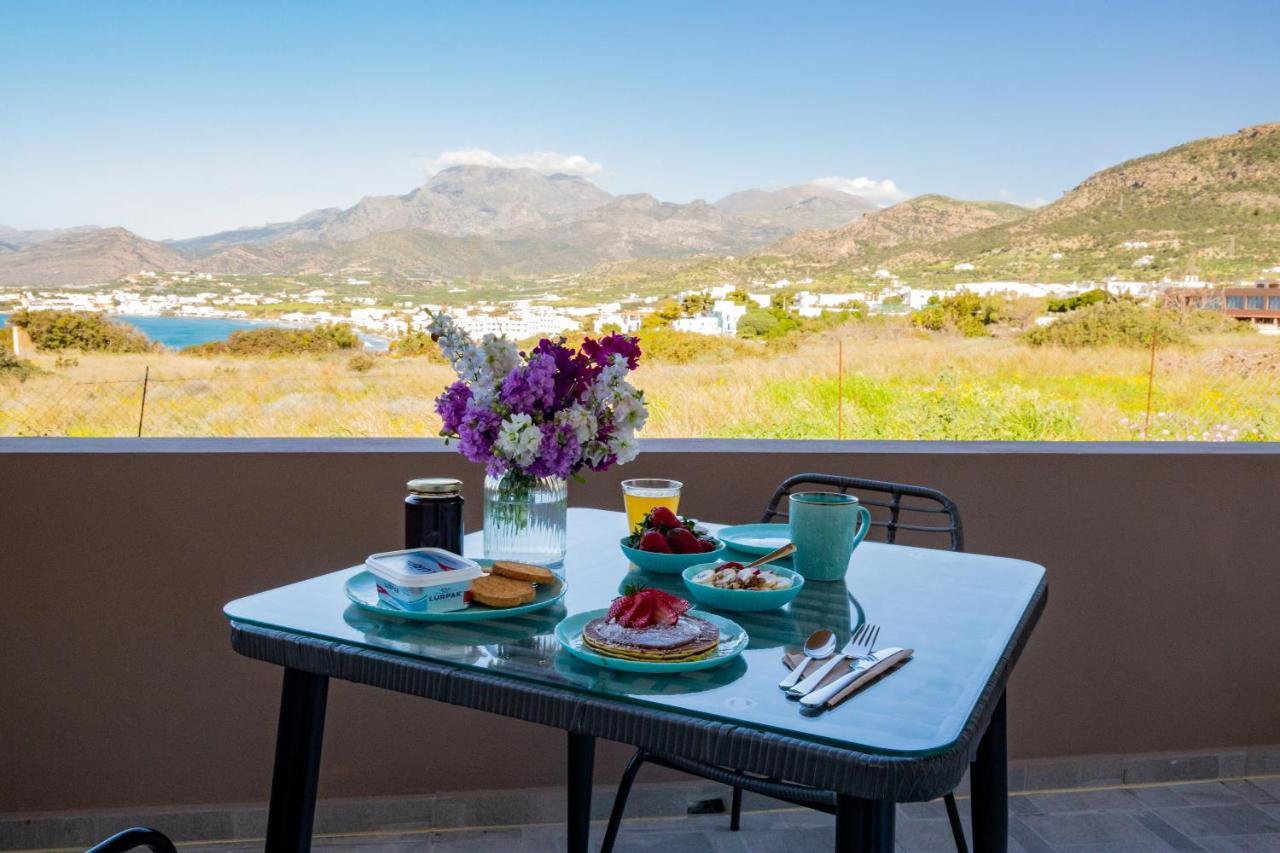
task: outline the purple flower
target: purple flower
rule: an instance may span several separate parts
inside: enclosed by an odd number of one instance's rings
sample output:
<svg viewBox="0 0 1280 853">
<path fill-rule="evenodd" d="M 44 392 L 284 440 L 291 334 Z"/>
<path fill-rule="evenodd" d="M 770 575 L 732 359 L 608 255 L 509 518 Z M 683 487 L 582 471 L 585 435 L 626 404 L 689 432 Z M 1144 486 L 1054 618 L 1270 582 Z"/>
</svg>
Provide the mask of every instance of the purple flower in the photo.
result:
<svg viewBox="0 0 1280 853">
<path fill-rule="evenodd" d="M 472 400 L 468 405 L 458 429 L 459 440 L 459 451 L 469 460 L 475 462 L 487 462 L 493 457 L 493 444 L 496 439 L 502 419 L 495 412 L 477 407 Z"/>
<path fill-rule="evenodd" d="M 527 467 L 527 473 L 540 477 L 547 476 L 568 477 L 577 469 L 581 454 L 581 448 L 573 429 L 567 426 L 557 426 L 551 423 L 543 423 L 540 428 L 543 436 L 537 459 Z"/>
<path fill-rule="evenodd" d="M 466 413 L 467 406 L 472 398 L 472 391 L 463 381 L 457 381 L 448 387 L 435 401 L 435 408 L 442 419 L 444 432 L 456 435 Z"/>
<path fill-rule="evenodd" d="M 504 379 L 499 398 L 514 412 L 531 414 L 539 410 L 551 412 L 556 401 L 556 361 L 554 357 L 535 352 L 526 364 L 513 368 Z"/>
<path fill-rule="evenodd" d="M 610 363 L 614 355 L 622 355 L 626 360 L 629 370 L 636 369 L 641 352 L 638 338 L 626 336 L 615 332 L 597 340 L 586 338 L 582 345 L 582 352 L 598 365 L 602 367 Z"/>
<path fill-rule="evenodd" d="M 555 365 L 554 396 L 562 408 L 580 399 L 589 386 L 594 375 L 586 375 L 591 366 L 589 360 L 583 353 L 572 350 L 561 343 L 543 337 L 530 355 L 531 359 L 537 356 L 553 360 Z"/>
</svg>

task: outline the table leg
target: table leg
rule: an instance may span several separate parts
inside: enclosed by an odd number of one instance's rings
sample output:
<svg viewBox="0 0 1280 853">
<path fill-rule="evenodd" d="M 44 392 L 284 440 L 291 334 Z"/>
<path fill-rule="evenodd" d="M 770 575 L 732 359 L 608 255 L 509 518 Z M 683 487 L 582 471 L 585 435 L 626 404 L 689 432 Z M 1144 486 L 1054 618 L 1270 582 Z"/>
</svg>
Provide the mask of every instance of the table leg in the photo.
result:
<svg viewBox="0 0 1280 853">
<path fill-rule="evenodd" d="M 327 697 L 328 677 L 287 668 L 284 672 L 265 849 L 269 853 L 306 853 L 310 848 Z"/>
<path fill-rule="evenodd" d="M 835 847 L 836 853 L 893 853 L 895 846 L 895 828 L 896 806 L 893 802 L 869 800 L 838 794 L 836 806 L 836 834 Z"/>
<path fill-rule="evenodd" d="M 568 733 L 568 769 L 567 792 L 568 807 L 567 850 L 571 853 L 586 853 L 588 848 L 595 739 L 591 736 Z"/>
<path fill-rule="evenodd" d="M 987 729 L 980 741 L 971 768 L 971 804 L 973 843 L 975 853 L 1006 853 L 1008 846 L 1008 788 L 1007 765 L 1006 700 L 1003 694 L 996 706 Z"/>
</svg>

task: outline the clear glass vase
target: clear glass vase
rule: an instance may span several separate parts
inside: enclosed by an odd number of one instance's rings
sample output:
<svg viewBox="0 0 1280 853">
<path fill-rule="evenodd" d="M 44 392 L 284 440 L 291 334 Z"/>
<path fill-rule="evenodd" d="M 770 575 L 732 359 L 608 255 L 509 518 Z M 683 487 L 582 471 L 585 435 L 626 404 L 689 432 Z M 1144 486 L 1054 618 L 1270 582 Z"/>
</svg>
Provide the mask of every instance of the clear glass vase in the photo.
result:
<svg viewBox="0 0 1280 853">
<path fill-rule="evenodd" d="M 567 480 L 559 477 L 534 477 L 510 472 L 500 478 L 486 475 L 484 486 L 484 555 L 490 559 L 507 559 L 553 566 L 561 565 L 565 556 L 567 536 Z"/>
</svg>

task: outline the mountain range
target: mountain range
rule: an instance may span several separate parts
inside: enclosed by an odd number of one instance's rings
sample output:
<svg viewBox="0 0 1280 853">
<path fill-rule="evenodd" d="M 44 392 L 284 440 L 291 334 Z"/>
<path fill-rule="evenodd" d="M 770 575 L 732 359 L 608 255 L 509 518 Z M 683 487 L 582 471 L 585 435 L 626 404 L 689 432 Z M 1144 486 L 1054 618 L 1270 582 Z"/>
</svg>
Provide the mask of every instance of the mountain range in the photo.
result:
<svg viewBox="0 0 1280 853">
<path fill-rule="evenodd" d="M 770 191 L 752 190 L 734 194 L 712 205 L 700 200 L 684 204 L 663 202 L 647 194 L 612 195 L 581 177 L 519 169 L 467 165 L 444 169 L 404 196 L 368 196 L 349 208 L 318 209 L 293 220 L 174 241 L 151 241 L 121 228 L 81 228 L 57 231 L 0 230 L 0 284 L 35 285 L 81 284 L 107 281 L 144 269 L 243 274 L 324 272 L 359 266 L 398 278 L 449 278 L 507 274 L 518 275 L 579 271 L 607 261 L 749 251 L 801 230 L 842 225 L 877 207 L 862 197 L 812 184 Z"/>
<path fill-rule="evenodd" d="M 1113 275 L 1256 274 L 1261 266 L 1280 265 L 1280 124 L 1269 124 L 1191 142 L 1094 173 L 1053 203 L 1033 210 L 1005 203 L 922 195 L 883 209 L 858 196 L 815 184 L 734 193 L 716 202 L 667 203 L 646 194 L 611 195 L 583 178 L 525 170 L 463 165 L 441 171 L 407 195 L 367 197 L 348 209 L 319 209 L 294 220 L 171 242 L 149 241 L 121 228 L 79 228 L 60 231 L 22 231 L 0 227 L 0 284 L 51 285 L 108 281 L 142 269 L 251 274 L 325 272 L 358 267 L 396 278 L 453 278 L 574 272 L 605 264 L 612 275 L 630 261 L 747 254 L 740 263 L 769 262 L 775 270 L 841 270 L 881 266 L 925 280 L 951 274 L 956 267 L 979 276 L 1065 280 Z"/>
</svg>

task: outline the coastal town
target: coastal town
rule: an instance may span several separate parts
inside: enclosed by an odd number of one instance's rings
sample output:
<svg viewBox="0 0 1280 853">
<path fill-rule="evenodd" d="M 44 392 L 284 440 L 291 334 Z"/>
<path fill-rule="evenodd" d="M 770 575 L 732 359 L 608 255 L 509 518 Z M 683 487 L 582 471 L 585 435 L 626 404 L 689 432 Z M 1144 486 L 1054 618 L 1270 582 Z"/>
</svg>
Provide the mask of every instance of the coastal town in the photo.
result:
<svg viewBox="0 0 1280 853">
<path fill-rule="evenodd" d="M 679 315 L 665 321 L 675 331 L 708 336 L 739 336 L 739 322 L 751 311 L 781 307 L 800 319 L 856 310 L 864 314 L 902 314 L 965 292 L 983 297 L 1026 298 L 1064 298 L 1095 290 L 1141 299 L 1159 298 L 1228 310 L 1258 324 L 1259 331 L 1280 333 L 1280 288 L 1258 292 L 1261 281 L 1213 282 L 1194 276 L 1156 281 L 1118 279 L 1061 283 L 1010 281 L 965 281 L 946 288 L 913 286 L 882 268 L 863 286 L 832 293 L 809 279 L 754 282 L 745 287 L 734 282 L 676 292 L 668 296 L 627 294 L 612 300 L 587 305 L 550 291 L 520 299 L 475 301 L 464 306 L 349 294 L 367 281 L 346 276 L 330 286 L 267 289 L 243 276 L 228 280 L 208 273 L 163 273 L 144 271 L 96 288 L 0 290 L 0 314 L 16 310 L 92 312 L 123 317 L 170 317 L 223 319 L 256 319 L 303 328 L 321 323 L 345 322 L 363 334 L 367 346 L 383 348 L 386 342 L 429 327 L 431 313 L 448 310 L 460 327 L 475 337 L 491 334 L 517 340 L 582 331 L 635 331 L 666 304 L 680 306 Z"/>
</svg>

